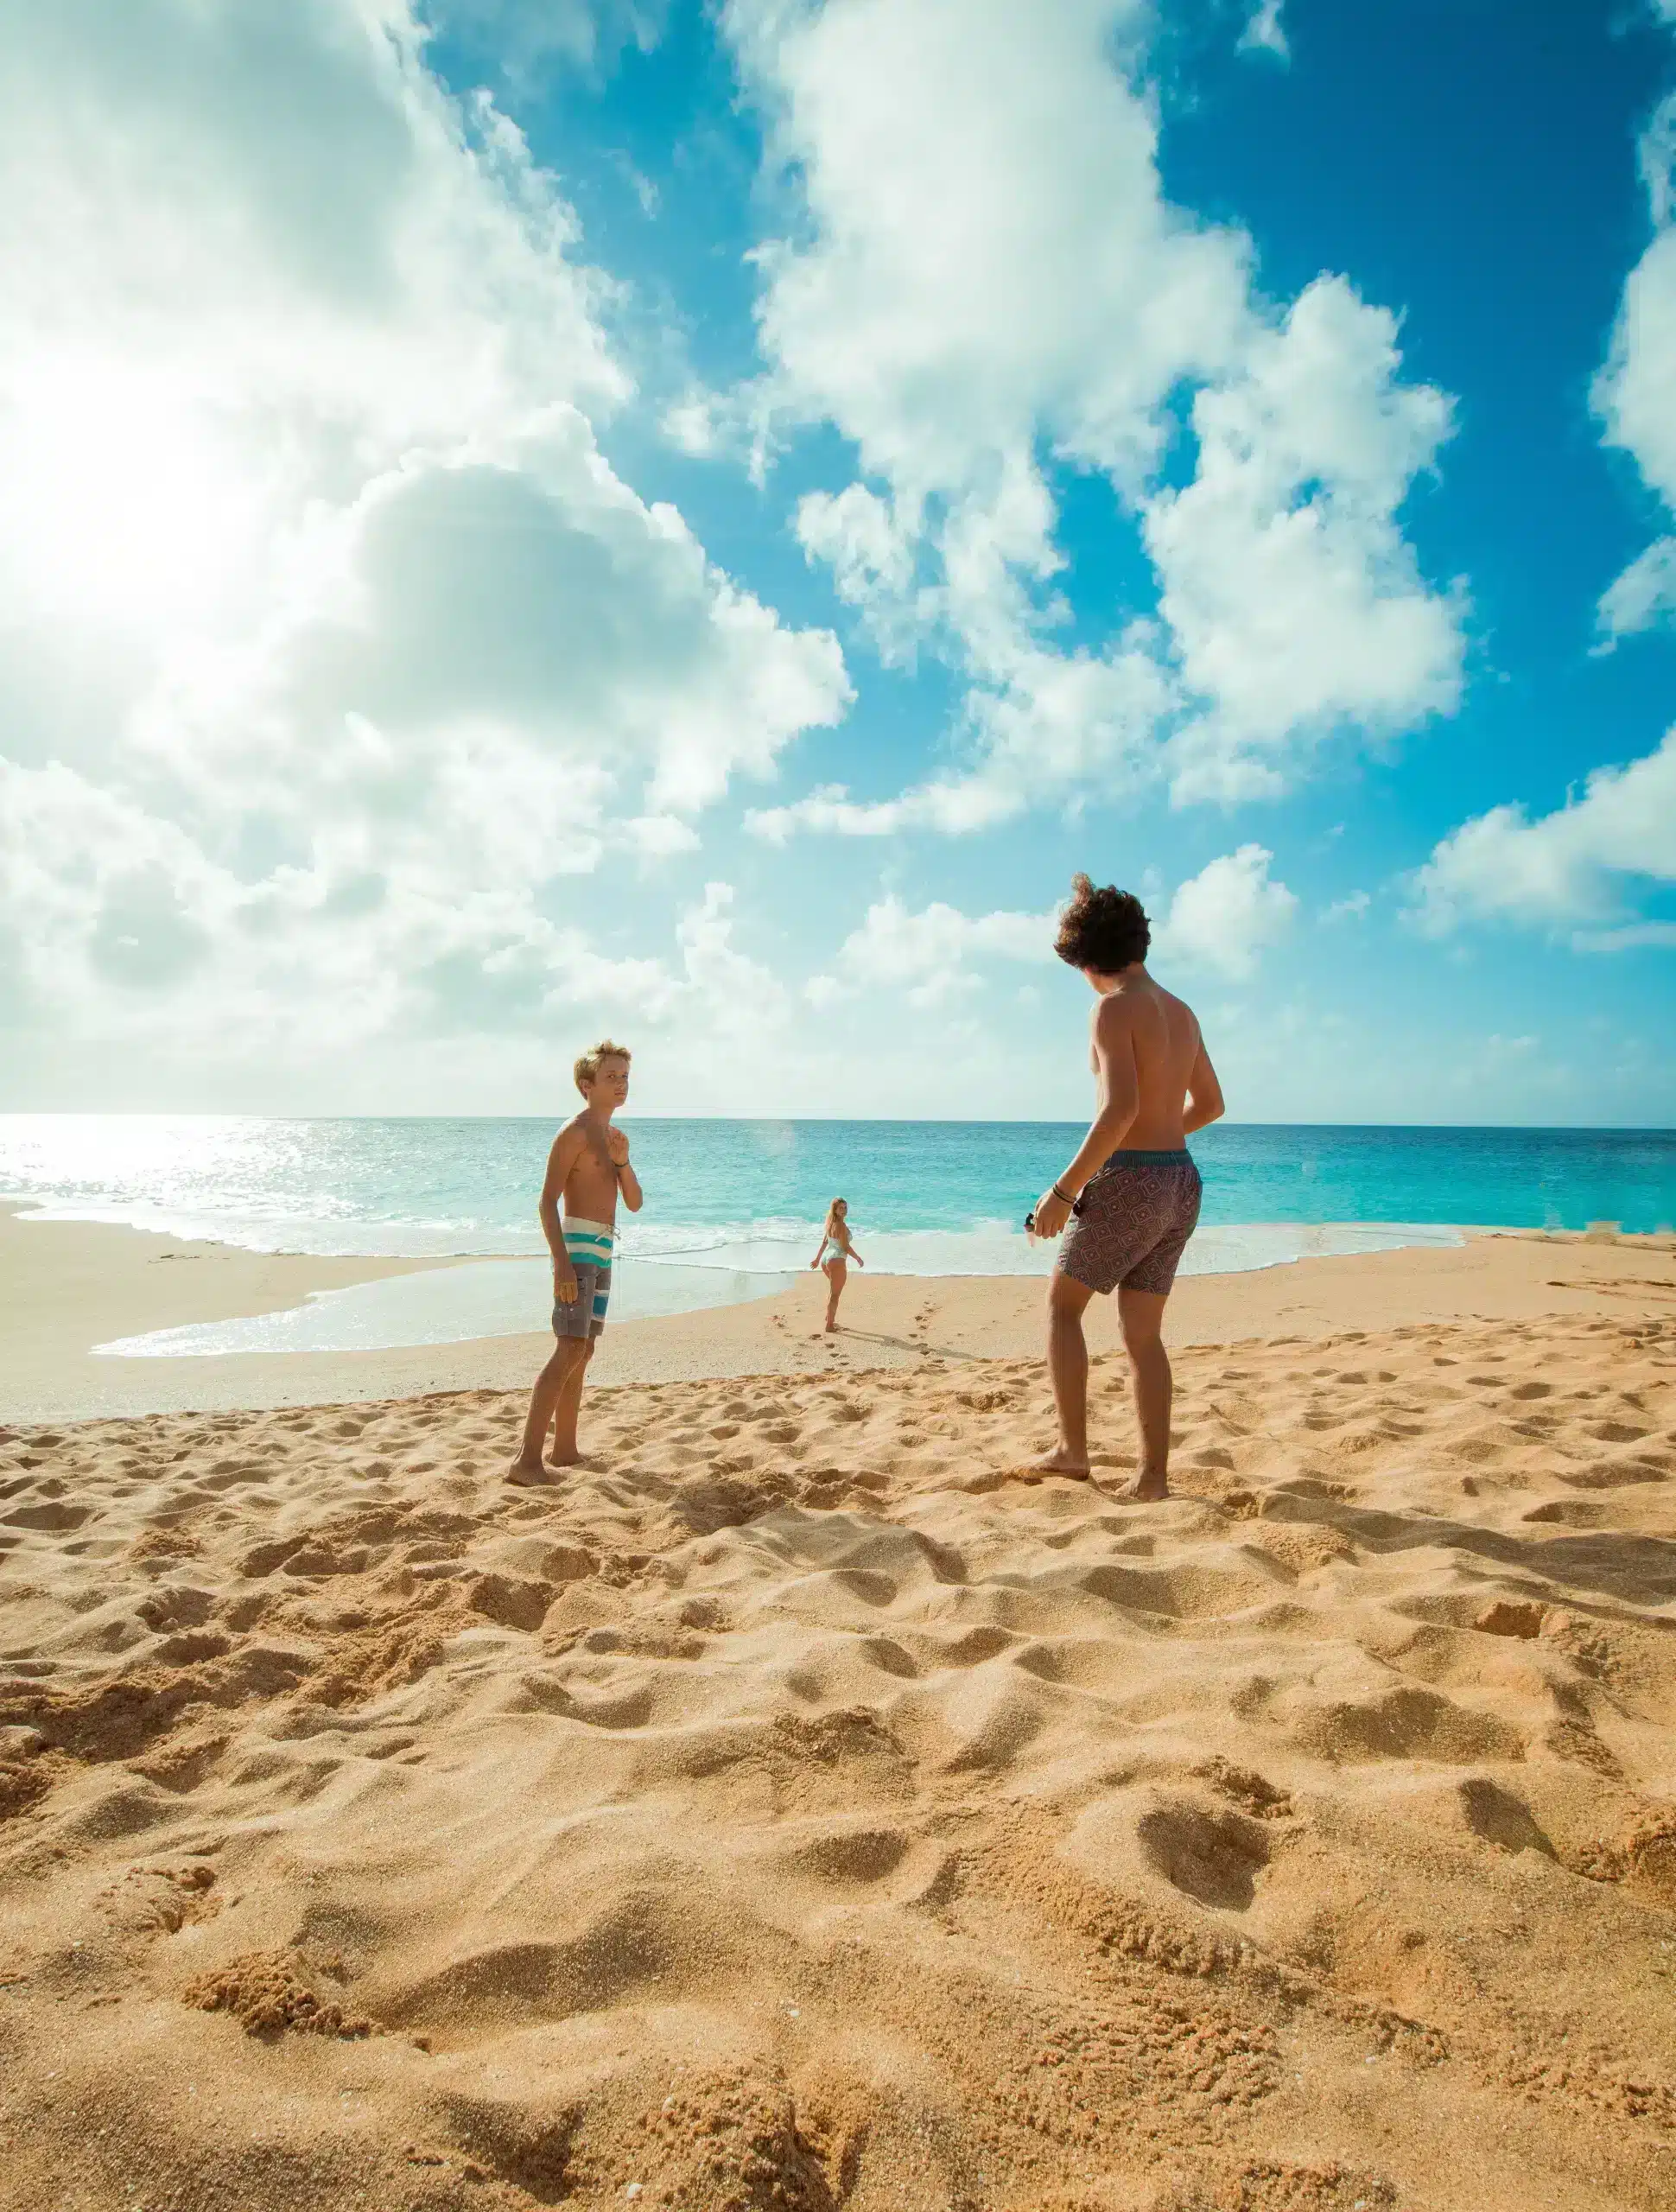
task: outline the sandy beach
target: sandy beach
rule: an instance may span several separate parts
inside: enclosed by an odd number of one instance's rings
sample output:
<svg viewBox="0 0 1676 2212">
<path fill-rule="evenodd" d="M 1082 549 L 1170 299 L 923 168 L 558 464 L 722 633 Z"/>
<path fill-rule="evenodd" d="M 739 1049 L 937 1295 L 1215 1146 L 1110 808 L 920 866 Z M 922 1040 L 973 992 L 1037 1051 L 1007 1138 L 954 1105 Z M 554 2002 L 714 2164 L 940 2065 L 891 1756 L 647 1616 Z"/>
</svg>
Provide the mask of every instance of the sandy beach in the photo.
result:
<svg viewBox="0 0 1676 2212">
<path fill-rule="evenodd" d="M 1376 8 L 1305 0 L 41 0 L 0 4 L 0 2212 L 1676 2212 L 1676 0 Z"/>
<path fill-rule="evenodd" d="M 423 1357 L 480 1362 L 473 1387 L 427 1397 L 417 1354 L 319 1363 L 283 1389 L 368 1402 L 289 1405 L 266 1372 L 216 1380 L 268 1406 L 5 1426 L 0 1441 L 0 2203 L 16 2208 L 447 2212 L 473 2206 L 952 2212 L 1380 2212 L 1665 2208 L 1676 2186 L 1676 1261 L 1661 1249 L 1505 1238 L 1183 1284 L 1176 1498 L 1140 1510 L 1114 1497 L 1131 1459 L 1121 1360 L 1095 1368 L 1096 1484 L 1019 1476 L 1049 1431 L 1033 1284 L 866 1283 L 838 1350 L 812 1340 L 808 1294 L 621 1332 L 584 1422 L 590 1466 L 545 1494 L 503 1484 L 533 1347 L 518 1338 Z M 99 1281 L 101 1331 L 298 1293 L 319 1262 L 159 1260 L 156 1240 L 11 1224 L 11 1245 Z M 42 1394 L 77 1389 L 88 1325 L 54 1306 L 11 1284 Z"/>
</svg>

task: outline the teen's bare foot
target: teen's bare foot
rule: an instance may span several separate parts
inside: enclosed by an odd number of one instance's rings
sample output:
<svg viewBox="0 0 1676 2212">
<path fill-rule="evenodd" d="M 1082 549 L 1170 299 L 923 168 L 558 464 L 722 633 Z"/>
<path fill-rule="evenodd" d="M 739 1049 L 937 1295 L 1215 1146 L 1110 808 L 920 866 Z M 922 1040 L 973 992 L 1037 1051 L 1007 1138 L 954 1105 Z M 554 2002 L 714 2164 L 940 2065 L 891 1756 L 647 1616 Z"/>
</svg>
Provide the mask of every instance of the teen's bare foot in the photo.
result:
<svg viewBox="0 0 1676 2212">
<path fill-rule="evenodd" d="M 1089 1461 L 1075 1459 L 1063 1446 L 1029 1464 L 1027 1471 L 1034 1476 L 1058 1475 L 1078 1479 L 1089 1480 L 1091 1472 Z"/>
<path fill-rule="evenodd" d="M 545 1464 L 549 1472 L 558 1472 L 586 1465 L 585 1458 L 579 1450 L 562 1452 L 555 1450 L 549 1457 Z"/>
<path fill-rule="evenodd" d="M 523 1486 L 543 1486 L 551 1479 L 549 1470 L 539 1459 L 531 1460 L 520 1457 L 509 1466 L 506 1478 L 511 1483 Z"/>
<path fill-rule="evenodd" d="M 1170 1497 L 1165 1476 L 1144 1475 L 1137 1476 L 1135 1482 L 1118 1494 L 1121 1500 L 1137 1503 L 1152 1503 L 1165 1500 Z"/>
</svg>

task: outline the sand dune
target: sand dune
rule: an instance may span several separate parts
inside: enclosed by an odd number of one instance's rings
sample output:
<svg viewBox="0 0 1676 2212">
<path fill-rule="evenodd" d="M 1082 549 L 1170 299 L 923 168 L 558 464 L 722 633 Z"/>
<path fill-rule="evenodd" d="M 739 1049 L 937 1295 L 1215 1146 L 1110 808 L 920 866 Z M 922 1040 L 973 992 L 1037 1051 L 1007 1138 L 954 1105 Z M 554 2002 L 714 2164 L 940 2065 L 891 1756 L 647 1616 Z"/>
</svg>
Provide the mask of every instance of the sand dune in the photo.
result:
<svg viewBox="0 0 1676 2212">
<path fill-rule="evenodd" d="M 591 1415 L 594 1464 L 560 1491 L 528 1496 L 500 1482 L 523 1402 L 504 1394 L 11 1430 L 0 1436 L 0 2201 L 21 2208 L 605 2208 L 1249 2212 L 1668 2208 L 1676 2177 L 1676 1323 L 1554 1317 L 1190 1350 L 1180 1357 L 1179 1497 L 1137 1510 L 1091 1486 L 1011 1474 L 1046 1430 L 1040 1371 L 1019 1362 L 652 1386 L 602 1395 Z M 1119 1365 L 1096 1371 L 1100 1425 L 1127 1444 Z"/>
</svg>

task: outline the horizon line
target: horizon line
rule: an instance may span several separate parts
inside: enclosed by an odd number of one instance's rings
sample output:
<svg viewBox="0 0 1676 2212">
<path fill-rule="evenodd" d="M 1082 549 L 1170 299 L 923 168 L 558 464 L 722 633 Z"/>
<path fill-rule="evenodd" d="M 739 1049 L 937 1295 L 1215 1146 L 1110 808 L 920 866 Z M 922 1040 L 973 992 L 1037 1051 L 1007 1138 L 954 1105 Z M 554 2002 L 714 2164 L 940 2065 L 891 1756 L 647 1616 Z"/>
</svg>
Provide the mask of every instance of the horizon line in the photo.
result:
<svg viewBox="0 0 1676 2212">
<path fill-rule="evenodd" d="M 554 1112 L 360 1112 L 263 1113 L 247 1109 L 0 1108 L 0 1124 L 10 1121 L 142 1119 L 164 1121 L 308 1122 L 539 1122 L 547 1127 L 564 1117 Z M 652 1108 L 625 1111 L 623 1121 L 684 1122 L 751 1126 L 1015 1128 L 1075 1128 L 1086 1126 L 1087 1116 L 824 1115 L 760 1113 L 747 1115 Z M 1503 1133 L 1676 1136 L 1676 1125 L 1592 1122 L 1565 1123 L 1514 1122 L 1245 1120 L 1227 1116 L 1194 1134 L 1202 1138 L 1215 1129 L 1317 1129 L 1401 1132 L 1438 1131 L 1457 1134 Z"/>
</svg>

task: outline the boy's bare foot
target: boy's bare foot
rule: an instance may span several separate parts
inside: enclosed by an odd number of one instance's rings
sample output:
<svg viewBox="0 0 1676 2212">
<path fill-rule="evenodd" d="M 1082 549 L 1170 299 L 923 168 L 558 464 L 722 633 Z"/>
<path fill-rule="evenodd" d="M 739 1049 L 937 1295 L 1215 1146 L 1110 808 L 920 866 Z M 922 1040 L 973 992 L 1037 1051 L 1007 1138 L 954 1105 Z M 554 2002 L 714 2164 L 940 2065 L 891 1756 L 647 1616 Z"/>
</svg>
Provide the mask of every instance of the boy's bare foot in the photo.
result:
<svg viewBox="0 0 1676 2212">
<path fill-rule="evenodd" d="M 549 1471 L 557 1472 L 586 1465 L 585 1458 L 579 1450 L 562 1452 L 555 1450 L 549 1455 L 545 1464 Z"/>
<path fill-rule="evenodd" d="M 542 1486 L 550 1480 L 549 1470 L 539 1459 L 532 1460 L 521 1457 L 514 1460 L 507 1471 L 507 1479 L 513 1484 L 526 1486 Z"/>
<path fill-rule="evenodd" d="M 1056 1474 L 1070 1478 L 1086 1480 L 1090 1478 L 1091 1470 L 1088 1461 L 1076 1459 L 1061 1446 L 1028 1465 L 1026 1472 L 1037 1476 Z"/>
<path fill-rule="evenodd" d="M 1167 1499 L 1171 1494 L 1168 1490 L 1166 1476 L 1139 1475 L 1133 1484 L 1117 1494 L 1121 1501 L 1138 1503 L 1153 1503 Z"/>
<path fill-rule="evenodd" d="M 831 1334 L 838 1333 L 836 1322 L 828 1320 L 825 1325 L 823 1333 Z"/>
</svg>

